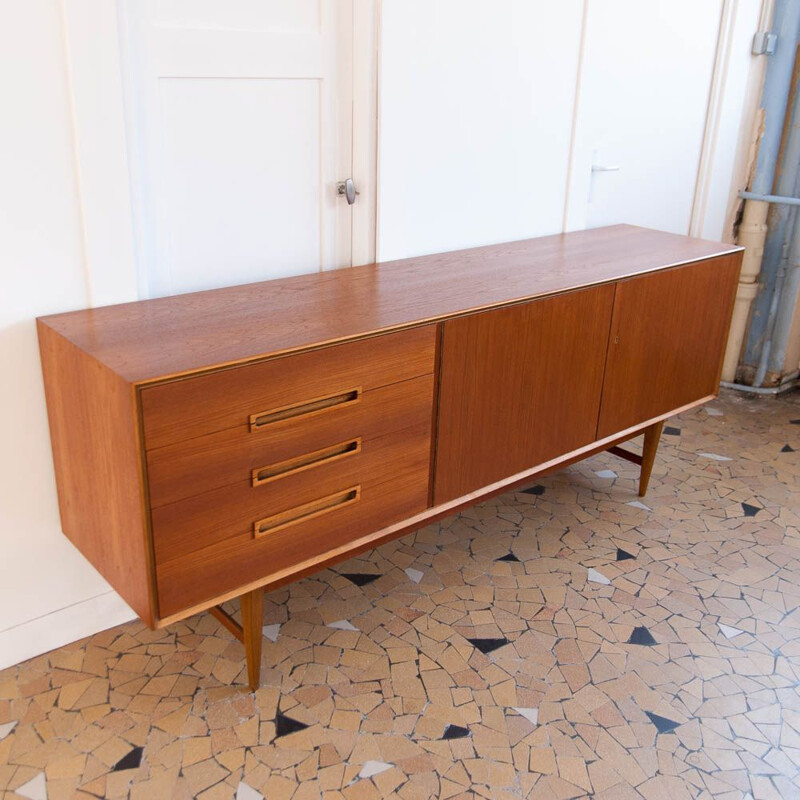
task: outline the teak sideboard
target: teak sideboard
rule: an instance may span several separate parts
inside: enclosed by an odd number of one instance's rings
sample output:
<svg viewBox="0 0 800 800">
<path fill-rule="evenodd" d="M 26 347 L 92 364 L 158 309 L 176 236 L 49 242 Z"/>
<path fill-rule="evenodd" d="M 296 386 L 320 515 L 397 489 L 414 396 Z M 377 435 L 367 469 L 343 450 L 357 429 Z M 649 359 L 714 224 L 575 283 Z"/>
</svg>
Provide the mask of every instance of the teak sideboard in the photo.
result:
<svg viewBox="0 0 800 800">
<path fill-rule="evenodd" d="M 642 465 L 640 495 L 646 488 L 664 419 L 716 396 L 742 254 L 738 247 L 628 226 L 605 228 L 50 316 L 37 320 L 63 531 L 147 624 L 157 628 L 209 608 L 245 645 L 250 686 L 258 686 L 261 650 L 262 589 L 279 586 L 601 450 L 611 450 Z M 241 596 L 241 624 L 221 609 L 220 603 Z M 619 448 L 620 443 L 645 433 L 641 456 Z"/>
</svg>

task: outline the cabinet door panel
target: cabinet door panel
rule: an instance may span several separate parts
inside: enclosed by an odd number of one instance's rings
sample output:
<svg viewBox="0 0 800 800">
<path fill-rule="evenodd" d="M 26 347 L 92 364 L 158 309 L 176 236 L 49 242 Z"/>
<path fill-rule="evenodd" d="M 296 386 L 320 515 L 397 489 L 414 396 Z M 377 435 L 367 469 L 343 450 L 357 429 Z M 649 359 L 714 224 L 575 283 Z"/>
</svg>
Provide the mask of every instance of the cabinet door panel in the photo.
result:
<svg viewBox="0 0 800 800">
<path fill-rule="evenodd" d="M 446 321 L 443 334 L 434 502 L 443 503 L 594 441 L 615 286 L 606 285 Z"/>
<path fill-rule="evenodd" d="M 617 288 L 597 438 L 603 438 L 698 400 L 715 395 L 718 390 L 721 365 L 729 328 L 741 259 L 740 252 L 730 255 L 620 281 Z"/>
</svg>

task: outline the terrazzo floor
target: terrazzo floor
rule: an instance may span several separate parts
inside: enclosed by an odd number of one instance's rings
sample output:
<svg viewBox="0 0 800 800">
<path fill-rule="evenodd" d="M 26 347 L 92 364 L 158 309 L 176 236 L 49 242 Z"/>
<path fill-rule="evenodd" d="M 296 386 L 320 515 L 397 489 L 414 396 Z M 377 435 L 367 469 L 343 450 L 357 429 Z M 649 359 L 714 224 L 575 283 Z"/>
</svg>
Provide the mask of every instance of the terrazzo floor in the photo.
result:
<svg viewBox="0 0 800 800">
<path fill-rule="evenodd" d="M 4 797 L 246 800 L 481 798 L 701 800 L 800 799 L 800 393 L 758 401 L 732 394 L 668 422 L 646 499 L 636 497 L 637 467 L 603 453 L 519 492 L 510 493 L 266 596 L 262 687 L 254 694 L 244 689 L 243 647 L 207 613 L 156 632 L 132 622 L 0 672 L 0 792 Z"/>
</svg>

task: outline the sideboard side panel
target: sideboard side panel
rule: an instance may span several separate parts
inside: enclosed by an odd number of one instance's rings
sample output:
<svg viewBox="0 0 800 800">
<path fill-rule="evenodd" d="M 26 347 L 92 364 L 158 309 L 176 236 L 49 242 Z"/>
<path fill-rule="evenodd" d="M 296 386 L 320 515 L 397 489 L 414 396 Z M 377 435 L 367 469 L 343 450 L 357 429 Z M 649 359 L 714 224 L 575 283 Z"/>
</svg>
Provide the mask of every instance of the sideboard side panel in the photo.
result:
<svg viewBox="0 0 800 800">
<path fill-rule="evenodd" d="M 474 314 L 445 322 L 442 348 L 435 486 L 435 503 L 441 504 L 593 442 L 595 436 L 614 294 L 613 283 L 495 310 Z"/>
<path fill-rule="evenodd" d="M 597 438 L 603 438 L 696 401 L 716 395 L 741 261 L 741 252 L 620 281 L 617 287 Z"/>
<path fill-rule="evenodd" d="M 38 321 L 39 340 L 62 527 L 64 533 L 145 622 L 155 624 L 150 577 L 151 572 L 145 523 L 145 503 L 137 405 L 134 387 L 112 372 L 43 323 Z"/>
</svg>

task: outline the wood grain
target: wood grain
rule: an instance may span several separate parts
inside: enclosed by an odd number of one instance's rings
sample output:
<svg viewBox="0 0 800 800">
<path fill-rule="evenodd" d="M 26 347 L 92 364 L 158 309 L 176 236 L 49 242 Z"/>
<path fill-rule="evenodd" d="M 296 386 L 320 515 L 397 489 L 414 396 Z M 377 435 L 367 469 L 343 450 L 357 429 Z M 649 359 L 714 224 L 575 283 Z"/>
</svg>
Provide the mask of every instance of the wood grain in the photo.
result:
<svg viewBox="0 0 800 800">
<path fill-rule="evenodd" d="M 501 309 L 467 316 L 444 323 L 439 402 L 439 419 L 434 496 L 437 505 L 589 443 L 595 436 L 614 292 L 611 284 Z"/>
<path fill-rule="evenodd" d="M 160 617 L 176 614 L 201 602 L 256 581 L 267 582 L 270 575 L 323 554 L 367 534 L 424 511 L 428 503 L 430 445 L 427 436 L 406 431 L 398 440 L 397 453 L 385 468 L 380 467 L 381 459 L 368 471 L 369 477 L 361 482 L 361 493 L 358 502 L 325 515 L 318 521 L 313 519 L 256 539 L 252 535 L 252 524 L 258 517 L 241 518 L 250 528 L 236 528 L 239 532 L 215 544 L 159 564 L 157 569 Z M 316 484 L 319 497 L 356 484 L 334 483 L 330 493 L 321 481 Z M 428 434 L 430 420 L 428 415 L 425 423 Z"/>
<path fill-rule="evenodd" d="M 263 637 L 262 629 L 263 621 L 263 589 L 259 587 L 248 592 L 242 596 L 240 601 L 241 605 L 242 629 L 245 648 L 249 687 L 251 691 L 255 691 L 259 688 Z"/>
<path fill-rule="evenodd" d="M 480 502 L 530 484 L 532 480 L 552 473 L 642 434 L 645 429 L 660 420 L 653 419 L 624 431 L 621 435 L 599 440 L 577 450 L 564 454 L 516 475 L 509 476 L 496 483 L 443 504 L 426 509 L 383 528 L 344 542 L 303 560 L 275 570 L 209 598 L 184 607 L 174 614 L 164 614 L 157 624 L 162 627 L 236 597 L 242 593 L 258 586 L 273 590 L 376 547 L 455 514 Z M 678 415 L 714 398 L 704 397 L 673 411 Z"/>
<path fill-rule="evenodd" d="M 140 454 L 139 425 L 133 387 L 43 324 L 38 331 L 62 528 L 67 536 L 142 619 L 152 625 L 155 620 L 155 604 L 152 594 L 152 569 L 145 520 L 145 493 Z"/>
<path fill-rule="evenodd" d="M 244 632 L 242 626 L 226 611 L 220 606 L 215 606 L 209 609 L 209 613 L 214 617 L 236 638 L 244 644 Z"/>
<path fill-rule="evenodd" d="M 151 449 L 221 430 L 249 424 L 250 417 L 270 410 L 303 403 L 360 388 L 364 392 L 386 385 L 432 373 L 434 365 L 435 325 L 418 328 L 302 354 L 289 358 L 280 358 L 146 388 L 141 391 L 146 447 Z M 250 433 L 254 437 L 264 436 L 270 431 L 309 423 L 309 417 L 298 417 L 267 425 Z M 340 415 L 349 403 L 316 412 L 317 418 Z"/>
<path fill-rule="evenodd" d="M 601 438 L 705 396 L 716 394 L 741 262 L 741 252 L 689 266 L 672 269 L 619 282 L 617 287 L 597 438 Z"/>
<path fill-rule="evenodd" d="M 351 458 L 361 452 L 361 437 L 355 437 L 346 442 L 342 442 L 292 458 L 251 470 L 251 484 L 253 488 L 313 469 L 326 465 L 337 463 L 346 458 Z"/>
<path fill-rule="evenodd" d="M 612 446 L 607 449 L 611 454 L 635 464 L 641 467 L 643 460 L 641 454 L 638 454 L 618 446 Z"/>
<path fill-rule="evenodd" d="M 130 382 L 140 383 L 347 340 L 592 285 L 740 250 L 733 246 L 629 226 L 615 226 L 378 264 L 46 317 L 44 322 Z"/>
<path fill-rule="evenodd" d="M 253 525 L 254 538 L 276 534 L 294 525 L 301 524 L 345 508 L 360 500 L 361 486 L 357 485 L 349 488 L 285 510 L 271 515 L 263 519 L 255 521 Z"/>
<path fill-rule="evenodd" d="M 316 451 L 356 436 L 372 440 L 390 428 L 405 429 L 418 424 L 425 409 L 430 409 L 433 393 L 433 376 L 428 375 L 379 388 L 363 394 L 362 402 L 299 424 L 291 424 L 251 433 L 245 424 L 148 451 L 147 459 L 151 507 L 155 508 L 226 486 L 251 481 L 253 469 Z"/>
<path fill-rule="evenodd" d="M 420 409 L 419 418 L 413 427 L 383 431 L 376 436 L 362 437 L 362 450 L 350 458 L 320 466 L 314 470 L 288 475 L 282 479 L 254 488 L 246 474 L 240 482 L 153 509 L 151 513 L 156 563 L 162 563 L 223 541 L 252 538 L 254 521 L 283 512 L 360 484 L 365 494 L 374 487 L 391 480 L 392 473 L 408 463 L 417 463 L 421 452 L 429 453 L 430 441 L 429 406 Z M 337 525 L 345 516 L 339 512 L 323 523 L 323 527 Z M 429 475 L 427 462 L 416 479 L 427 487 Z"/>
<path fill-rule="evenodd" d="M 665 422 L 661 421 L 645 429 L 641 461 L 641 469 L 638 493 L 640 497 L 644 497 L 647 491 L 664 423 Z"/>
</svg>

